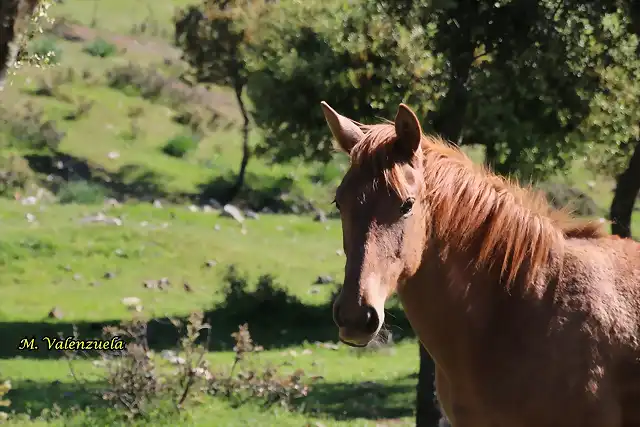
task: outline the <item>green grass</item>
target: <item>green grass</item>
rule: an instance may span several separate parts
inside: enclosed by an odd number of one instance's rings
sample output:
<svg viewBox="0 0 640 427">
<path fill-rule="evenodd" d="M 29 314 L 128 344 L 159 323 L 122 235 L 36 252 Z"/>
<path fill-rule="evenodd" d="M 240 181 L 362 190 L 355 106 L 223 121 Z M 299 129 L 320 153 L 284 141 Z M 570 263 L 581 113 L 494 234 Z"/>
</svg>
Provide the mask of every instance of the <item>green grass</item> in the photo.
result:
<svg viewBox="0 0 640 427">
<path fill-rule="evenodd" d="M 190 0 L 172 0 L 157 2 L 150 0 L 139 1 L 132 3 L 125 0 L 77 0 L 65 2 L 50 9 L 54 18 L 68 17 L 88 27 L 94 24 L 96 28 L 120 34 L 128 34 L 134 25 L 138 25 L 145 20 L 152 23 L 157 23 L 158 27 L 167 31 L 172 31 L 171 19 L 177 7 L 183 7 L 194 2 Z"/>
<path fill-rule="evenodd" d="M 208 399 L 203 403 L 194 407 L 192 413 L 193 421 L 179 425 L 211 425 L 212 418 L 220 426 L 243 426 L 248 419 L 258 421 L 262 425 L 288 425 L 297 426 L 318 423 L 335 426 L 370 426 L 384 424 L 385 418 L 403 422 L 395 425 L 410 425 L 412 408 L 408 403 L 414 399 L 415 380 L 413 376 L 418 360 L 415 341 L 408 341 L 396 346 L 391 353 L 383 352 L 361 355 L 352 350 L 342 347 L 337 350 L 324 349 L 311 344 L 282 351 L 267 351 L 261 357 L 265 362 L 287 360 L 309 373 L 319 377 L 306 400 L 306 407 L 293 413 L 275 409 L 267 410 L 251 405 L 232 408 L 222 399 Z M 38 414 L 41 410 L 56 403 L 64 410 L 68 410 L 74 389 L 66 361 L 37 360 L 18 360 L 0 362 L 3 375 L 20 379 L 13 381 L 13 406 L 22 413 Z M 92 379 L 101 375 L 99 369 L 88 362 L 74 363 L 76 374 L 80 379 Z M 219 352 L 208 357 L 212 364 L 230 365 L 234 356 L 227 352 Z M 72 425 L 75 418 L 82 416 L 70 414 L 66 419 Z M 301 354 L 306 349 L 310 354 Z"/>
<path fill-rule="evenodd" d="M 152 317 L 184 314 L 194 309 L 208 310 L 221 301 L 224 267 L 232 262 L 252 280 L 266 272 L 277 273 L 278 282 L 292 295 L 297 296 L 310 309 L 327 304 L 332 286 L 319 287 L 317 295 L 310 293 L 313 281 L 319 274 L 331 274 L 339 281 L 343 258 L 336 254 L 339 240 L 339 223 L 318 224 L 307 217 L 265 215 L 245 224 L 246 235 L 240 225 L 214 213 L 190 212 L 183 206 L 156 208 L 149 204 L 109 209 L 106 214 L 124 217 L 122 226 L 81 223 L 83 216 L 97 211 L 100 206 L 54 205 L 37 208 L 3 200 L 0 205 L 5 232 L 0 250 L 0 274 L 3 278 L 3 303 L 0 312 L 0 326 L 7 341 L 0 366 L 3 378 L 11 378 L 14 389 L 9 396 L 17 413 L 38 415 L 41 410 L 56 403 L 64 409 L 78 392 L 73 386 L 66 361 L 45 359 L 13 350 L 23 335 L 51 334 L 72 324 L 101 323 L 132 316 L 121 303 L 122 297 L 135 296 L 141 298 L 145 313 Z M 325 425 L 374 425 L 366 420 L 395 418 L 410 422 L 415 381 L 410 377 L 418 363 L 415 342 L 410 339 L 392 349 L 393 356 L 384 352 L 361 355 L 344 347 L 334 350 L 319 348 L 313 344 L 314 338 L 335 338 L 329 310 L 325 310 L 326 320 L 320 335 L 304 323 L 279 323 L 271 317 L 269 328 L 289 329 L 290 341 L 285 337 L 277 343 L 268 339 L 273 333 L 262 333 L 267 349 L 272 341 L 279 349 L 266 352 L 262 357 L 268 360 L 290 361 L 293 367 L 307 369 L 309 374 L 323 377 L 308 397 L 304 414 L 262 410 L 254 406 L 233 409 L 223 402 L 211 398 L 192 410 L 193 419 L 180 425 L 207 425 L 213 415 L 221 425 L 242 425 L 248 421 L 294 425 L 315 420 Z M 143 289 L 142 281 L 168 277 L 173 284 L 167 291 Z M 232 356 L 227 350 L 209 354 L 212 363 L 230 364 Z M 65 423 L 82 425 L 88 414 L 64 413 Z M 96 368 L 88 360 L 77 365 L 79 374 L 88 375 Z M 47 313 L 55 305 L 65 316 L 59 320 L 46 320 Z M 187 293 L 181 288 L 184 280 L 192 284 L 193 292 Z M 211 268 L 204 267 L 205 261 L 214 259 L 219 263 Z M 24 218 L 30 212 L 38 221 L 31 224 Z M 104 279 L 105 272 L 115 272 L 115 278 Z M 220 335 L 225 328 L 214 328 L 214 333 Z M 371 399 L 362 400 L 362 394 L 371 394 Z M 311 355 L 303 355 L 303 349 L 311 349 Z"/>
</svg>

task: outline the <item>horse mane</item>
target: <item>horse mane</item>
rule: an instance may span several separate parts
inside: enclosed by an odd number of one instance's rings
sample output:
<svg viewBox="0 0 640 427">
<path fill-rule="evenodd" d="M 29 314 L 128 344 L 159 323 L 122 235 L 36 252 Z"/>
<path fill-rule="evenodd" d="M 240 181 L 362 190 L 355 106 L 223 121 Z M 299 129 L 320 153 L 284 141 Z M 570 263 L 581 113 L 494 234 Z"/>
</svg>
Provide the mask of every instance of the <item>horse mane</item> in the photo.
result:
<svg viewBox="0 0 640 427">
<path fill-rule="evenodd" d="M 507 280 L 507 284 L 512 284 L 521 270 L 525 270 L 526 278 L 531 279 L 547 260 L 552 250 L 569 238 L 588 239 L 607 236 L 600 222 L 572 217 L 570 211 L 553 209 L 542 192 L 520 186 L 514 181 L 498 176 L 485 167 L 476 164 L 458 148 L 437 137 L 423 135 L 419 152 L 414 160 L 422 164 L 427 188 L 426 200 L 429 204 L 431 215 L 436 219 L 434 233 L 444 245 L 444 256 L 451 248 L 450 242 L 455 242 L 456 248 L 467 249 L 480 247 L 475 260 L 476 267 L 501 263 L 500 277 Z M 360 125 L 365 134 L 364 138 L 355 145 L 350 152 L 351 164 L 355 167 L 367 167 L 374 177 L 378 177 L 401 198 L 407 197 L 408 187 L 405 176 L 401 169 L 403 160 L 394 148 L 396 137 L 394 125 L 389 122 L 375 125 Z"/>
</svg>

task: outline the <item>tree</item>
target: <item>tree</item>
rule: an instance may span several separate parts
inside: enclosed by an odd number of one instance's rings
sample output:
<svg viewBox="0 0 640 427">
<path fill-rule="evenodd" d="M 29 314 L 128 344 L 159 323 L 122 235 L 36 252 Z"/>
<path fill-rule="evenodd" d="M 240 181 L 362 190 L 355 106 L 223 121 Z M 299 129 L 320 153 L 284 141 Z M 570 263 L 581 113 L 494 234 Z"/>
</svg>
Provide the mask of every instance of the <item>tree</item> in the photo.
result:
<svg viewBox="0 0 640 427">
<path fill-rule="evenodd" d="M 175 20 L 175 43 L 183 52 L 183 57 L 191 67 L 191 75 L 197 82 L 225 86 L 233 89 L 243 119 L 242 140 L 243 153 L 240 168 L 235 182 L 223 198 L 224 203 L 231 201 L 243 187 L 247 166 L 252 152 L 249 144 L 250 118 L 242 95 L 248 79 L 245 46 L 254 35 L 260 15 L 265 10 L 265 2 L 261 0 L 205 0 L 202 4 L 181 10 Z"/>
<path fill-rule="evenodd" d="M 328 161 L 335 154 L 319 104 L 323 100 L 329 100 L 335 109 L 364 121 L 373 121 L 394 114 L 398 103 L 406 102 L 422 114 L 435 107 L 433 100 L 438 98 L 441 85 L 438 73 L 440 59 L 423 46 L 432 28 L 406 28 L 399 26 L 378 11 L 375 3 L 361 2 L 356 6 L 337 0 L 323 2 L 280 1 L 269 13 L 268 19 L 264 19 L 258 36 L 251 45 L 250 73 L 247 91 L 253 105 L 252 115 L 257 126 L 262 130 L 263 139 L 256 149 L 257 155 L 270 156 L 279 163 L 301 157 L 307 161 Z"/>
<path fill-rule="evenodd" d="M 631 221 L 634 205 L 640 189 L 640 136 L 637 131 L 637 124 L 640 123 L 640 118 L 636 117 L 636 134 L 629 137 L 625 143 L 619 145 L 622 153 L 632 153 L 626 168 L 617 177 L 616 187 L 610 209 L 610 219 L 612 223 L 612 233 L 624 237 L 631 237 Z M 628 18 L 627 28 L 636 38 L 640 37 L 640 3 L 630 0 L 621 2 Z M 634 83 L 640 76 L 637 66 L 637 62 L 640 56 L 640 44 L 636 40 L 636 66 L 629 74 L 635 73 Z M 640 92 L 634 93 L 636 102 L 640 102 Z M 637 104 L 635 111 L 640 110 Z M 629 156 L 620 156 L 624 158 Z"/>
<path fill-rule="evenodd" d="M 47 18 L 46 12 L 52 1 L 42 0 L 3 0 L 0 4 L 0 90 L 2 89 L 9 70 L 13 67 L 17 60 L 20 59 L 19 55 L 27 40 L 32 37 L 34 31 L 41 31 L 41 23 L 43 18 Z M 35 58 L 37 61 L 41 58 Z"/>
</svg>

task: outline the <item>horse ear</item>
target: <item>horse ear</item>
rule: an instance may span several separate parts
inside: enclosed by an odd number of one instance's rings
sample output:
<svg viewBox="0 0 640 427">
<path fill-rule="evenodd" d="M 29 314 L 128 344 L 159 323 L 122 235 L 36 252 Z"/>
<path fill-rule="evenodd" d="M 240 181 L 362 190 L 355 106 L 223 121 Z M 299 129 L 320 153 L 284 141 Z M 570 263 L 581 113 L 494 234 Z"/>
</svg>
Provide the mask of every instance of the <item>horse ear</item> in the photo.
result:
<svg viewBox="0 0 640 427">
<path fill-rule="evenodd" d="M 420 123 L 416 115 L 408 106 L 402 103 L 399 106 L 395 119 L 395 129 L 398 140 L 395 144 L 400 144 L 402 149 L 408 153 L 406 154 L 414 154 L 420 147 L 422 136 L 422 131 Z"/>
<path fill-rule="evenodd" d="M 341 149 L 345 151 L 348 154 L 351 150 L 364 136 L 364 132 L 351 120 L 339 114 L 325 102 L 323 100 L 321 103 L 325 118 L 334 138 L 336 139 Z"/>
</svg>

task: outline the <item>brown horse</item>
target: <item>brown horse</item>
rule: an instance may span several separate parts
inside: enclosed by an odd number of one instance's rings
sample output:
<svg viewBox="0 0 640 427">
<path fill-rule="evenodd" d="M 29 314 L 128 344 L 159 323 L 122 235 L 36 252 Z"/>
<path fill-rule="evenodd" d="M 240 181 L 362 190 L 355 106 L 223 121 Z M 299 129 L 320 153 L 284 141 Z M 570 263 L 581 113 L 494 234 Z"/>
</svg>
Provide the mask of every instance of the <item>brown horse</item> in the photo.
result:
<svg viewBox="0 0 640 427">
<path fill-rule="evenodd" d="M 366 126 L 340 115 L 323 102 L 322 106 L 329 127 L 340 148 L 350 155 L 351 165 L 336 192 L 335 202 L 341 214 L 346 261 L 344 285 L 333 309 L 341 341 L 353 346 L 366 346 L 378 333 L 384 321 L 384 301 L 397 290 L 409 321 L 436 364 L 436 389 L 443 409 L 454 427 L 640 427 L 640 248 L 633 240 L 608 238 L 599 223 L 575 219 L 565 212 L 551 209 L 542 196 L 474 165 L 461 151 L 439 139 L 423 135 L 419 121 L 409 107 L 400 105 L 394 122 Z"/>
</svg>

